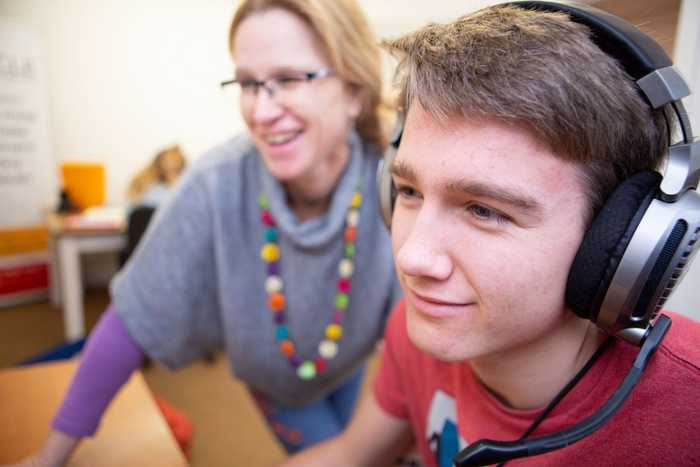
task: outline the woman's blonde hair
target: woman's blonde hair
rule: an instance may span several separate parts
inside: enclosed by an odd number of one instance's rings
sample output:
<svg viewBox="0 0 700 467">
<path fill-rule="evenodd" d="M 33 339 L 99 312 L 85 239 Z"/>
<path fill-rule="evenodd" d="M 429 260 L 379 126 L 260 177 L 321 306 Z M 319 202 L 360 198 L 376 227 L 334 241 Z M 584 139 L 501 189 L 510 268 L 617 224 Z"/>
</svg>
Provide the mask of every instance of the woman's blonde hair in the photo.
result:
<svg viewBox="0 0 700 467">
<path fill-rule="evenodd" d="M 362 109 L 356 121 L 356 128 L 361 138 L 382 148 L 386 146 L 385 127 L 391 114 L 382 94 L 381 52 L 376 39 L 370 28 L 362 11 L 354 0 L 245 0 L 238 8 L 231 23 L 229 35 L 229 46 L 233 51 L 235 35 L 242 21 L 250 15 L 256 12 L 277 8 L 286 10 L 304 20 L 317 35 L 331 65 L 338 75 L 357 89 L 362 100 Z"/>
<path fill-rule="evenodd" d="M 187 163 L 179 145 L 175 145 L 158 152 L 151 162 L 134 176 L 131 181 L 127 190 L 127 197 L 130 202 L 135 203 L 140 202 L 144 194 L 152 185 L 159 183 L 170 186 L 177 180 L 177 176 L 183 171 Z M 174 160 L 175 165 L 169 174 L 165 164 L 168 159 L 171 164 Z"/>
</svg>

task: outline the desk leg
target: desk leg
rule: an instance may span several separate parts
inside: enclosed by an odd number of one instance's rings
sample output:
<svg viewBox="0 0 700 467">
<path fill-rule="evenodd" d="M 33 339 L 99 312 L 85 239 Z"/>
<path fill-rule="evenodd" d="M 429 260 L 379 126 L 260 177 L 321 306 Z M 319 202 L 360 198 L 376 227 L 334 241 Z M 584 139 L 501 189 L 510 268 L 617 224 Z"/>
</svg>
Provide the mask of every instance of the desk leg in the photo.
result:
<svg viewBox="0 0 700 467">
<path fill-rule="evenodd" d="M 61 291 L 60 276 L 58 268 L 59 268 L 59 258 L 58 245 L 61 239 L 51 236 L 49 239 L 49 251 L 50 255 L 49 272 L 49 280 L 50 302 L 53 307 L 60 308 L 61 304 Z"/>
<path fill-rule="evenodd" d="M 58 242 L 59 264 L 61 279 L 64 324 L 66 340 L 75 340 L 84 337 L 85 331 L 83 301 L 83 290 L 81 274 L 80 256 L 77 240 L 69 237 L 64 237 Z"/>
</svg>

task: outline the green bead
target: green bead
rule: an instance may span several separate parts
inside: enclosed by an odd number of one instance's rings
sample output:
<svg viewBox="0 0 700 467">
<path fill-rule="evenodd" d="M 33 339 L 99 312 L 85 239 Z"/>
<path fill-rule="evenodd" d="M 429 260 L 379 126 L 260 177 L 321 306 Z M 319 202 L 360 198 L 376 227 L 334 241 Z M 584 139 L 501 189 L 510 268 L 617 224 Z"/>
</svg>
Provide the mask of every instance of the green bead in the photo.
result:
<svg viewBox="0 0 700 467">
<path fill-rule="evenodd" d="M 336 295 L 335 303 L 335 307 L 338 309 L 342 309 L 342 310 L 346 309 L 349 303 L 349 298 L 347 294 L 343 293 L 340 293 Z"/>
<path fill-rule="evenodd" d="M 265 194 L 263 193 L 258 196 L 258 202 L 259 206 L 263 209 L 267 209 L 269 206 L 268 200 Z"/>
<path fill-rule="evenodd" d="M 304 361 L 297 369 L 297 374 L 300 379 L 305 380 L 309 380 L 313 379 L 316 375 L 316 369 L 314 363 L 311 361 Z"/>
<path fill-rule="evenodd" d="M 348 258 L 353 258 L 355 254 L 355 245 L 352 243 L 347 243 L 345 246 L 345 256 Z"/>
</svg>

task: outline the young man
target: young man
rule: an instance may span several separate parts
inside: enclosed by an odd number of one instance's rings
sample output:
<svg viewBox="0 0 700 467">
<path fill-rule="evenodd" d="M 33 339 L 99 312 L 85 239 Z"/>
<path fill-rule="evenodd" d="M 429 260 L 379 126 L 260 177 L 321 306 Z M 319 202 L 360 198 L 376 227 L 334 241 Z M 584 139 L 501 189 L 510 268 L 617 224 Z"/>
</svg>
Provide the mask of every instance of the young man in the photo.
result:
<svg viewBox="0 0 700 467">
<path fill-rule="evenodd" d="M 589 30 L 560 13 L 536 12 L 514 7 L 490 7 L 446 25 L 432 25 L 387 45 L 401 58 L 402 92 L 407 112 L 401 143 L 390 170 L 397 193 L 391 224 L 393 251 L 405 298 L 390 319 L 380 368 L 372 393 L 362 403 L 348 429 L 337 438 L 290 460 L 290 465 L 311 466 L 387 465 L 413 435 L 426 466 L 449 466 L 458 450 L 483 438 L 512 441 L 528 432 L 549 402 L 590 362 L 581 379 L 527 436 L 535 437 L 560 431 L 589 417 L 611 396 L 629 370 L 639 348 L 620 339 L 607 337 L 593 322 L 579 318 L 564 299 L 569 271 L 586 231 L 615 187 L 634 174 L 659 168 L 667 151 L 667 128 L 660 111 L 652 111 L 616 60 L 602 52 L 591 40 Z M 595 433 L 563 449 L 512 461 L 512 465 L 700 465 L 700 396 L 700 324 L 670 312 L 673 325 L 629 398 L 613 418 Z"/>
</svg>

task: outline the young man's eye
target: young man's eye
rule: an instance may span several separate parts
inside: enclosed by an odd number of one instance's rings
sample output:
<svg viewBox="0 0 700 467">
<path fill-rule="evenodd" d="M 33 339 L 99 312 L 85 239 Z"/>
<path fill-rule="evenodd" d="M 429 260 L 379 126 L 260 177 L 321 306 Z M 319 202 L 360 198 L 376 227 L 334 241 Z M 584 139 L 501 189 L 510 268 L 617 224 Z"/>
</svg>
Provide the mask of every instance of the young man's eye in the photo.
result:
<svg viewBox="0 0 700 467">
<path fill-rule="evenodd" d="M 499 224 L 511 220 L 506 216 L 498 211 L 479 204 L 469 204 L 466 209 L 476 218 L 480 221 L 485 222 L 494 222 Z"/>
<path fill-rule="evenodd" d="M 398 196 L 408 199 L 413 199 L 419 197 L 419 193 L 416 190 L 409 186 L 403 185 L 397 185 L 396 190 L 398 194 Z"/>
</svg>

